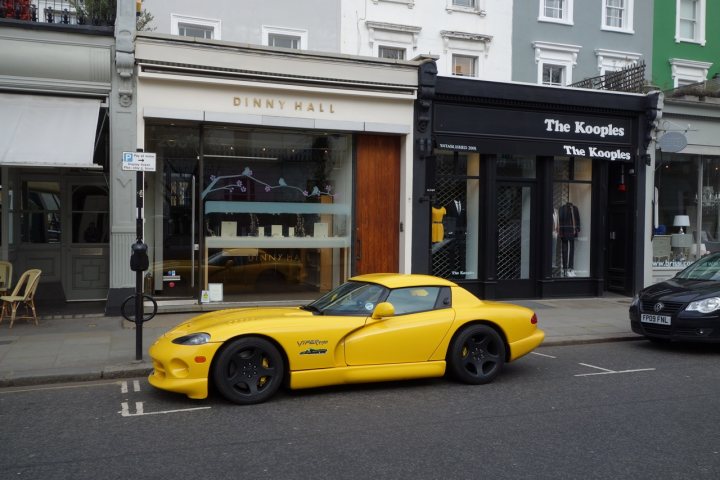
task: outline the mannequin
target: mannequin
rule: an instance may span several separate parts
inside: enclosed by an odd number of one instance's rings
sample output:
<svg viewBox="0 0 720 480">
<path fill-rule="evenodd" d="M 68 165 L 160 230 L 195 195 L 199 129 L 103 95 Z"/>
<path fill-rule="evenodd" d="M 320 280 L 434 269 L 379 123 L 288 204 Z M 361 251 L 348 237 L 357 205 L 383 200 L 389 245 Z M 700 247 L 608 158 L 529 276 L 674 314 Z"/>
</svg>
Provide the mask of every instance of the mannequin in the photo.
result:
<svg viewBox="0 0 720 480">
<path fill-rule="evenodd" d="M 445 208 L 441 206 L 437 205 L 433 205 L 431 213 L 432 223 L 432 242 L 435 243 L 443 241 L 444 237 L 444 233 L 443 218 L 447 213 Z"/>
<path fill-rule="evenodd" d="M 574 241 L 580 231 L 580 222 L 579 209 L 569 201 L 559 208 L 559 235 L 561 242 L 561 260 L 563 272 L 563 276 L 575 277 L 574 266 Z"/>
</svg>

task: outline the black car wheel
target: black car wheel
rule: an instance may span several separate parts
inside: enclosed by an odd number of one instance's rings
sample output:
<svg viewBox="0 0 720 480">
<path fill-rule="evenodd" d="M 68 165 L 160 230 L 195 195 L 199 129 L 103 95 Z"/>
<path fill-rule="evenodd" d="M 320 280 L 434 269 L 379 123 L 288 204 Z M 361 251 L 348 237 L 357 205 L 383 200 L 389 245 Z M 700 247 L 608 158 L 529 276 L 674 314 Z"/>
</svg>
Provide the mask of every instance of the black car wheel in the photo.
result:
<svg viewBox="0 0 720 480">
<path fill-rule="evenodd" d="M 231 401 L 240 404 L 253 404 L 265 401 L 271 397 L 278 389 L 282 382 L 284 374 L 284 366 L 282 356 L 276 347 L 270 342 L 264 339 L 256 337 L 245 337 L 233 341 L 223 348 L 214 364 L 212 373 L 215 386 L 222 396 Z"/>
<path fill-rule="evenodd" d="M 448 354 L 448 361 L 449 371 L 457 380 L 470 384 L 484 384 L 490 382 L 498 375 L 504 364 L 505 356 L 505 345 L 499 334 L 492 328 L 486 325 L 472 325 L 461 331 L 451 344 Z"/>
</svg>

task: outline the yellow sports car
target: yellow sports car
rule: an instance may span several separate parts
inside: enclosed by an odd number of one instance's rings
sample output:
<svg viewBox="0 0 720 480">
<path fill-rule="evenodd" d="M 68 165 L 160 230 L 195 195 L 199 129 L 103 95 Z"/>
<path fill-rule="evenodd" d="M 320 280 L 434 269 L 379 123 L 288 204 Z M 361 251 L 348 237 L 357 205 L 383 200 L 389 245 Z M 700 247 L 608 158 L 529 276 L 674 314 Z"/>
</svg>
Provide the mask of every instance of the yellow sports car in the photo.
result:
<svg viewBox="0 0 720 480">
<path fill-rule="evenodd" d="M 148 380 L 156 388 L 183 393 L 194 399 L 207 398 L 210 381 L 224 397 L 239 404 L 251 404 L 266 401 L 284 384 L 295 389 L 351 383 L 372 382 L 444 376 L 446 372 L 459 381 L 471 384 L 483 384 L 493 380 L 506 363 L 528 354 L 542 342 L 545 333 L 537 327 L 537 317 L 531 309 L 515 305 L 481 300 L 451 281 L 427 275 L 405 274 L 369 274 L 355 277 L 308 305 L 297 307 L 264 307 L 231 309 L 207 313 L 179 325 L 159 338 L 150 348 L 154 369 Z"/>
</svg>

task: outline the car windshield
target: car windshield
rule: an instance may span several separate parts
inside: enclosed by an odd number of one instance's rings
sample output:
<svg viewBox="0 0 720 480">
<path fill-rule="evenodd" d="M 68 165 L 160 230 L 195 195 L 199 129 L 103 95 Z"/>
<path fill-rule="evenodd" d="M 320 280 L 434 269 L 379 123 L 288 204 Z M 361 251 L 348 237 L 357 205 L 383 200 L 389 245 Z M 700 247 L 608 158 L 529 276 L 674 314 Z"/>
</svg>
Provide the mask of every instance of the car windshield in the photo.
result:
<svg viewBox="0 0 720 480">
<path fill-rule="evenodd" d="M 360 282 L 350 281 L 329 292 L 320 298 L 304 307 L 307 310 L 316 311 L 322 314 L 361 315 L 369 315 L 373 310 L 377 304 L 387 297 L 388 289 L 377 284 Z"/>
<path fill-rule="evenodd" d="M 684 270 L 680 272 L 676 275 L 676 278 L 695 280 L 701 280 L 720 281 L 720 254 L 713 254 L 704 257 L 692 264 Z"/>
</svg>

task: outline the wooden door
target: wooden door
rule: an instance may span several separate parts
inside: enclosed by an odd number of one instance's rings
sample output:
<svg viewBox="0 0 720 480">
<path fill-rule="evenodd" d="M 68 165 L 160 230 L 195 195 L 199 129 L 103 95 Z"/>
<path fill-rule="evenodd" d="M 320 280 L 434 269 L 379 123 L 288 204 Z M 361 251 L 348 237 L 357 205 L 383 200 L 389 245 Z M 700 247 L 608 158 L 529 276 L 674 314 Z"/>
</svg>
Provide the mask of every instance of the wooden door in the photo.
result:
<svg viewBox="0 0 720 480">
<path fill-rule="evenodd" d="M 355 216 L 354 261 L 353 275 L 384 272 L 398 272 L 399 266 L 400 138 L 396 136 L 372 135 L 357 135 L 356 140 L 356 176 Z"/>
</svg>

